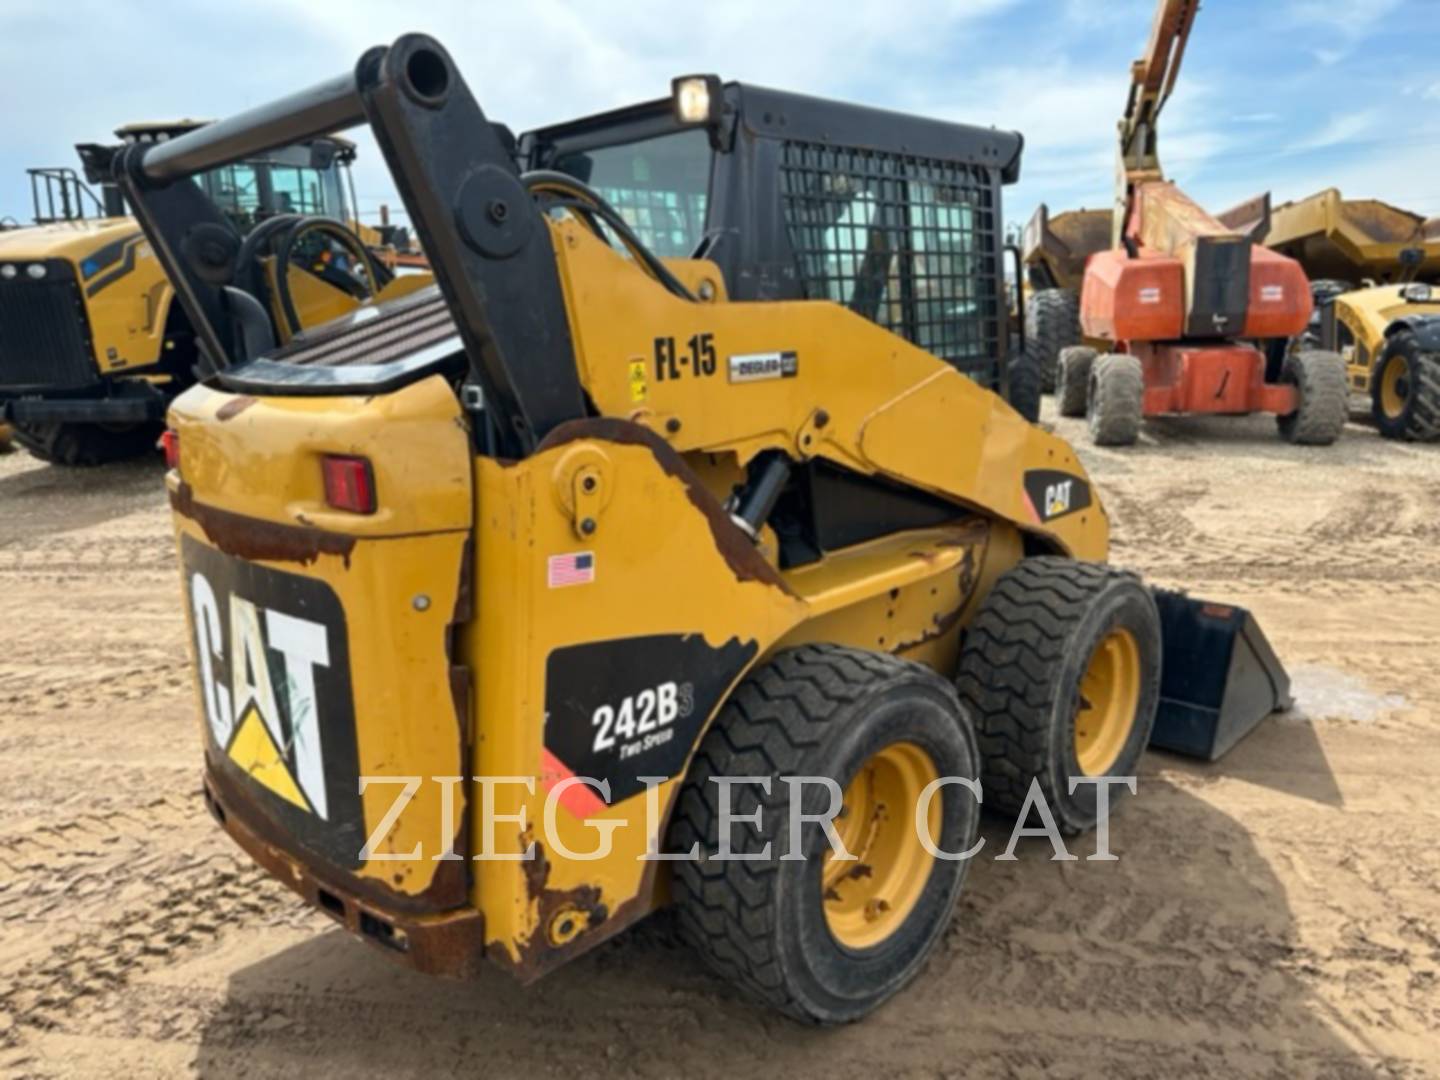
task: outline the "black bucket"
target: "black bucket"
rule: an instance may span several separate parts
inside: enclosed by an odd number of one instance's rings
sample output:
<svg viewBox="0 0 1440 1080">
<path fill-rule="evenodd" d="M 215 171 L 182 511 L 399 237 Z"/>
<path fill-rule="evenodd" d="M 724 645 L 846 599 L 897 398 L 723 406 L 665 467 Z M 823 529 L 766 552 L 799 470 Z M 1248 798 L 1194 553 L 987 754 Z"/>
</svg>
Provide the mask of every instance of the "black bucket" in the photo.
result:
<svg viewBox="0 0 1440 1080">
<path fill-rule="evenodd" d="M 1270 713 L 1292 706 L 1289 677 L 1251 613 L 1245 608 L 1193 599 L 1177 592 L 1155 589 L 1154 595 L 1160 615 L 1163 644 L 1163 662 L 1159 705 L 1150 745 L 1212 761 L 1220 757 Z"/>
</svg>

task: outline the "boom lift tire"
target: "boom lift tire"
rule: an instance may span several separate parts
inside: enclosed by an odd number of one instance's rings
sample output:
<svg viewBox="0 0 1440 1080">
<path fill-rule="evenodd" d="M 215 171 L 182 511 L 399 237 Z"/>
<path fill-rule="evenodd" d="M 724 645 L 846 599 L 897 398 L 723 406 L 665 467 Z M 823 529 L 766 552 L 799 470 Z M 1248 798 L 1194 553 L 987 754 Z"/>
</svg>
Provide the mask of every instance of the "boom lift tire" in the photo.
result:
<svg viewBox="0 0 1440 1080">
<path fill-rule="evenodd" d="M 1011 359 L 1008 370 L 1009 388 L 1008 399 L 1013 408 L 1032 424 L 1039 421 L 1043 391 L 1041 363 L 1036 349 L 1027 338 L 1025 347 Z"/>
<path fill-rule="evenodd" d="M 1282 372 L 1282 380 L 1298 387 L 1299 405 L 1294 412 L 1276 418 L 1280 435 L 1287 441 L 1294 444 L 1324 446 L 1333 444 L 1339 437 L 1348 418 L 1349 387 L 1345 361 L 1336 353 L 1319 350 L 1304 350 L 1287 355 Z"/>
<path fill-rule="evenodd" d="M 1070 346 L 1060 351 L 1056 390 L 1059 414 L 1066 417 L 1082 417 L 1086 415 L 1090 372 L 1097 356 L 1096 349 L 1085 346 Z"/>
<path fill-rule="evenodd" d="M 1061 831 L 1074 835 L 1094 827 L 1097 819 L 1098 785 L 1081 783 L 1072 793 L 1072 777 L 1133 776 L 1151 733 L 1158 704 L 1162 635 L 1154 598 L 1136 575 L 1104 565 L 1048 555 L 1024 560 L 999 578 L 967 631 L 956 679 L 961 701 L 975 719 L 983 759 L 982 776 L 985 806 L 1018 815 L 1035 779 Z M 1111 802 L 1125 788 L 1111 787 Z"/>
<path fill-rule="evenodd" d="M 1035 291 L 1026 303 L 1026 342 L 1035 342 L 1040 363 L 1043 389 L 1047 393 L 1055 390 L 1059 353 L 1064 348 L 1079 343 L 1081 332 L 1079 317 L 1079 297 L 1073 290 L 1060 288 L 1051 288 Z"/>
<path fill-rule="evenodd" d="M 1093 443 L 1102 446 L 1132 445 L 1137 441 L 1143 417 L 1144 378 L 1139 358 L 1124 354 L 1106 353 L 1096 357 L 1091 366 L 1086 408 L 1088 427 Z"/>
<path fill-rule="evenodd" d="M 1426 442 L 1440 440 L 1440 354 L 1421 352 L 1413 331 L 1403 330 L 1394 334 L 1387 343 L 1372 377 L 1372 413 L 1381 434 L 1387 438 Z"/>
<path fill-rule="evenodd" d="M 828 1024 L 857 1020 L 911 981 L 949 922 L 969 861 L 936 859 L 920 845 L 915 797 L 936 777 L 978 778 L 979 756 L 973 727 L 952 686 L 929 669 L 888 655 L 816 643 L 780 653 L 739 685 L 700 744 L 680 794 L 668 836 L 670 850 L 686 854 L 698 842 L 701 860 L 674 862 L 673 891 L 680 933 L 714 969 L 755 998 L 807 1023 Z M 832 824 L 855 861 L 834 859 L 823 827 L 807 821 L 801 834 L 802 859 L 781 859 L 789 850 L 791 788 L 780 777 L 832 777 L 844 790 L 844 807 Z M 973 792 L 951 782 L 936 789 L 930 804 L 929 828 L 939 851 L 966 852 L 974 845 L 981 807 Z M 751 856 L 748 860 L 716 859 L 722 789 L 711 777 L 767 777 L 770 791 L 751 781 L 730 787 L 733 851 Z M 830 804 L 824 787 L 809 783 L 800 798 L 807 813 L 822 814 Z M 760 825 L 743 820 L 759 811 Z"/>
<path fill-rule="evenodd" d="M 70 466 L 94 466 L 136 457 L 154 450 L 162 429 L 161 425 L 147 422 L 119 425 L 67 422 L 63 423 L 29 424 L 19 423 L 14 425 L 14 439 L 36 458 L 49 463 Z"/>
</svg>

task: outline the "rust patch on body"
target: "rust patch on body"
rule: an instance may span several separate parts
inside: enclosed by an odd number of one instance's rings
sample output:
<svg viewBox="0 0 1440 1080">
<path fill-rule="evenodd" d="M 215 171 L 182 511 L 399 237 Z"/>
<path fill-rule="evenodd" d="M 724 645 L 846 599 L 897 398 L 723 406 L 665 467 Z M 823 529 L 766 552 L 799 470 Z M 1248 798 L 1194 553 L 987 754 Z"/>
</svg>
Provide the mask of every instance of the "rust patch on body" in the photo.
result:
<svg viewBox="0 0 1440 1080">
<path fill-rule="evenodd" d="M 195 500 L 191 488 L 182 481 L 170 494 L 170 502 L 174 512 L 197 523 L 213 545 L 225 554 L 251 561 L 295 562 L 305 565 L 315 562 L 322 554 L 342 557 L 347 570 L 357 538 L 309 526 L 290 525 L 267 521 L 208 506 Z"/>
<path fill-rule="evenodd" d="M 216 419 L 222 422 L 229 421 L 258 402 L 258 398 L 247 395 L 242 395 L 231 399 L 221 406 L 216 412 Z"/>
<path fill-rule="evenodd" d="M 598 418 L 565 422 L 552 429 L 536 449 L 537 453 L 580 440 L 591 439 L 625 445 L 637 445 L 649 449 L 665 473 L 681 481 L 692 504 L 705 516 L 717 549 L 739 582 L 755 581 L 772 586 L 791 596 L 795 595 L 778 571 L 758 551 L 753 541 L 730 520 L 717 500 L 702 484 L 677 451 L 659 436 L 644 426 L 616 418 Z"/>
</svg>

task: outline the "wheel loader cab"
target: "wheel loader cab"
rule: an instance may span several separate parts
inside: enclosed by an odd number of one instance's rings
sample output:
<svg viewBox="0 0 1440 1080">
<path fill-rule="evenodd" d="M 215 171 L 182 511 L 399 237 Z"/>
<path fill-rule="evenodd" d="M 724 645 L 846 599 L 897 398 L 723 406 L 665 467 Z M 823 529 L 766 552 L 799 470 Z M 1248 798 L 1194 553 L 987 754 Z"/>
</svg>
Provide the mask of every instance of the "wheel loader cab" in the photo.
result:
<svg viewBox="0 0 1440 1080">
<path fill-rule="evenodd" d="M 998 254 L 961 243 L 999 210 L 1019 138 L 986 132 L 964 169 L 901 156 L 884 165 L 878 144 L 785 147 L 808 130 L 799 105 L 836 118 L 852 107 L 762 93 L 796 111 L 764 113 L 775 140 L 747 130 L 747 90 L 728 88 L 683 129 L 648 106 L 635 138 L 570 141 L 583 123 L 521 140 L 540 168 L 519 172 L 512 142 L 488 120 L 440 44 L 412 34 L 362 56 L 355 72 L 167 144 L 123 153 L 116 174 L 219 370 L 176 401 L 169 414 L 170 493 L 199 683 L 207 802 L 221 825 L 263 866 L 351 930 L 424 971 L 469 975 L 487 959 L 529 981 L 672 901 L 695 947 L 754 995 L 801 1019 L 828 1023 L 862 1016 L 910 980 L 945 926 L 966 864 L 937 857 L 905 827 L 923 820 L 926 840 L 953 854 L 974 845 L 981 777 L 987 806 L 1019 813 L 1036 784 L 1066 832 L 1087 830 L 1102 810 L 1094 780 L 1132 772 L 1157 710 L 1160 634 L 1155 601 L 1135 576 L 1104 566 L 1109 528 L 1103 504 L 1071 450 L 944 360 L 877 323 L 876 310 L 978 333 L 1001 286 Z M 267 145 L 364 123 L 372 127 L 436 274 L 435 286 L 267 345 L 266 308 L 237 280 L 221 280 L 193 242 L 220 214 L 184 177 Z M 889 248 L 884 222 L 917 217 L 952 235 L 948 244 Z M 902 258 L 964 276 L 973 311 L 897 268 Z M 702 208 L 697 157 L 646 142 L 701 134 L 714 151 Z M 868 873 L 826 857 L 826 824 L 853 814 L 842 839 Z M 788 795 L 797 776 L 829 777 L 833 805 Z M 865 314 L 854 310 L 872 240 L 881 264 Z M 732 812 L 757 824 L 734 832 L 741 862 L 712 857 L 732 844 L 718 826 Z M 703 215 L 695 259 L 666 256 L 657 229 L 683 251 Z M 789 269 L 764 254 L 772 229 L 792 245 Z M 721 179 L 732 136 L 752 171 Z M 797 859 L 777 861 L 799 810 Z M 693 182 L 691 205 L 656 180 Z M 832 283 L 839 295 L 804 299 L 816 281 Z M 724 798 L 731 777 L 764 777 Z M 827 233 L 847 240 L 822 260 Z"/>
<path fill-rule="evenodd" d="M 19 440 L 38 456 L 62 464 L 92 464 L 153 450 L 167 403 L 192 383 L 204 357 L 196 351 L 194 331 L 139 226 L 128 212 L 108 168 L 116 148 L 87 144 L 78 147 L 88 184 L 72 169 L 32 169 L 36 225 L 0 235 L 0 418 L 14 422 Z M 349 169 L 355 147 L 343 139 L 322 137 L 278 148 L 197 174 L 193 183 L 219 209 L 227 238 L 213 232 L 208 241 L 235 255 L 241 237 L 268 236 L 265 246 L 252 241 L 246 256 L 267 280 L 266 300 L 280 311 L 282 340 L 303 326 L 327 321 L 389 285 L 390 271 L 374 262 L 344 223 L 355 215 Z M 197 121 L 131 123 L 115 131 L 119 146 L 157 146 L 203 126 Z"/>
</svg>

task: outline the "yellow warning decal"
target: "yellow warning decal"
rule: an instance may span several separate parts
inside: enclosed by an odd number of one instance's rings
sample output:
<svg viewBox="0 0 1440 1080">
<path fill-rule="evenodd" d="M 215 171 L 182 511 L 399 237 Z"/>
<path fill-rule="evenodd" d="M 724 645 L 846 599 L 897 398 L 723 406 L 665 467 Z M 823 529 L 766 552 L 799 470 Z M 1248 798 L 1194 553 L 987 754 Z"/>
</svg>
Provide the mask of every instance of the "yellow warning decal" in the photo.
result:
<svg viewBox="0 0 1440 1080">
<path fill-rule="evenodd" d="M 637 404 L 643 404 L 648 397 L 647 364 L 643 358 L 629 361 L 628 380 L 631 402 Z"/>
</svg>

